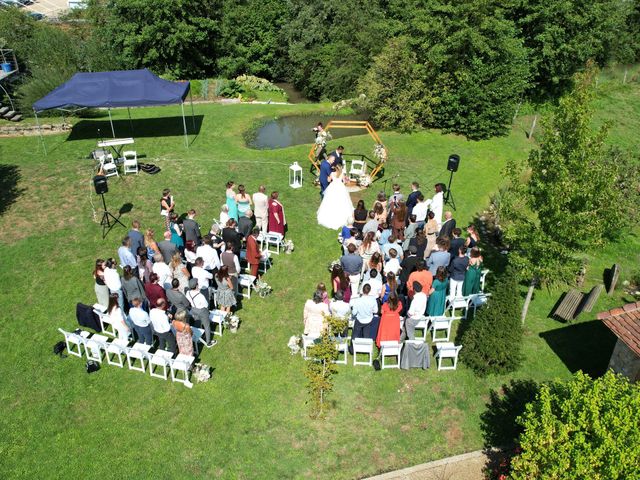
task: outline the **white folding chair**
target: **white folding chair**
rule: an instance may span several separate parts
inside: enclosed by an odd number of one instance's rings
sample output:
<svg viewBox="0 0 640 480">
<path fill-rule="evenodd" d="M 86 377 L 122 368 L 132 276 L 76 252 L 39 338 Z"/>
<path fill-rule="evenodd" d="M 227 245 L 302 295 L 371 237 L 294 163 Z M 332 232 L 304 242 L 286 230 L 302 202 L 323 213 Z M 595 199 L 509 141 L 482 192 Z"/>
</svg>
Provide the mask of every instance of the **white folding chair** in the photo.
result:
<svg viewBox="0 0 640 480">
<path fill-rule="evenodd" d="M 210 313 L 209 318 L 214 327 L 212 331 L 214 335 L 222 336 L 223 332 L 223 327 L 224 319 L 227 314 L 226 312 L 219 310 L 211 310 Z"/>
<path fill-rule="evenodd" d="M 173 353 L 165 350 L 158 349 L 149 359 L 149 372 L 151 377 L 162 378 L 166 381 L 168 378 L 168 368 L 172 362 Z M 160 369 L 162 373 L 155 373 L 156 366 Z"/>
<path fill-rule="evenodd" d="M 145 361 L 150 356 L 149 351 L 152 345 L 148 345 L 141 343 L 135 343 L 132 347 L 128 349 L 127 354 L 127 360 L 128 366 L 130 370 L 139 371 L 144 373 L 146 372 Z M 140 366 L 136 365 L 139 360 Z"/>
<path fill-rule="evenodd" d="M 309 358 L 307 354 L 307 349 L 315 344 L 315 341 L 319 338 L 314 336 L 303 335 L 302 338 L 302 346 L 301 353 L 304 359 L 308 361 Z"/>
<path fill-rule="evenodd" d="M 127 357 L 126 356 L 128 348 L 128 340 L 120 339 L 115 339 L 107 345 L 106 352 L 106 358 L 109 365 L 114 365 L 123 368 L 124 364 L 123 356 Z"/>
<path fill-rule="evenodd" d="M 58 327 L 58 331 L 64 335 L 65 339 L 66 347 L 69 354 L 74 356 L 81 357 L 83 356 L 83 346 L 85 346 L 85 338 L 81 335 L 72 332 L 68 332 Z M 74 345 L 76 349 L 74 351 Z"/>
<path fill-rule="evenodd" d="M 348 338 L 341 338 L 336 340 L 336 348 L 338 351 L 338 358 L 333 363 L 339 364 L 348 365 Z M 344 354 L 344 357 L 341 361 L 340 356 L 342 354 Z"/>
<path fill-rule="evenodd" d="M 355 160 L 355 159 L 351 161 L 351 164 L 349 172 L 349 176 L 357 176 L 364 175 L 366 172 L 366 164 L 364 161 L 360 160 Z"/>
<path fill-rule="evenodd" d="M 240 274 L 238 278 L 237 287 L 237 293 L 240 294 L 240 288 L 243 287 L 247 289 L 247 293 L 242 293 L 242 296 L 246 298 L 251 298 L 251 289 L 254 288 L 254 284 L 256 277 L 252 275 L 246 274 Z"/>
<path fill-rule="evenodd" d="M 457 365 L 457 361 L 459 352 L 463 346 L 456 346 L 450 342 L 445 343 L 440 343 L 436 345 L 436 352 L 435 357 L 438 361 L 438 370 L 455 370 Z M 449 367 L 442 367 L 442 359 L 449 358 L 453 360 L 453 365 Z"/>
<path fill-rule="evenodd" d="M 123 151 L 123 174 L 125 175 L 128 173 L 134 173 L 138 174 L 139 172 L 138 164 L 137 155 L 136 151 Z"/>
<path fill-rule="evenodd" d="M 266 249 L 261 251 L 261 254 L 260 265 L 262 268 L 262 273 L 265 273 L 271 265 L 271 254 L 268 249 Z"/>
<path fill-rule="evenodd" d="M 450 312 L 450 317 L 456 317 L 456 310 L 461 310 L 463 313 L 462 318 L 466 319 L 467 315 L 469 298 L 468 296 L 464 297 L 460 297 L 448 298 L 446 302 L 446 310 Z"/>
<path fill-rule="evenodd" d="M 205 329 L 196 327 L 191 327 L 192 331 L 192 340 L 194 348 L 196 355 L 200 354 L 199 353 L 199 344 L 201 343 L 206 346 L 206 343 L 204 339 Z"/>
<path fill-rule="evenodd" d="M 113 337 L 117 337 L 117 334 L 113 325 L 111 322 L 110 317 L 105 313 L 94 307 L 93 312 L 98 315 L 102 330 L 102 333 Z"/>
<path fill-rule="evenodd" d="M 489 272 L 491 271 L 488 269 L 484 269 L 481 271 L 480 284 L 480 289 L 482 293 L 484 293 L 485 287 L 486 278 Z"/>
<path fill-rule="evenodd" d="M 403 345 L 397 341 L 380 341 L 381 369 L 390 368 L 400 368 L 400 355 Z M 387 364 L 385 366 L 385 357 L 397 357 L 397 363 L 391 365 Z"/>
<path fill-rule="evenodd" d="M 280 247 L 282 246 L 283 240 L 283 235 L 279 233 L 275 232 L 269 232 L 263 235 L 263 241 L 266 245 L 266 250 L 271 253 L 274 253 L 279 255 L 280 251 Z M 275 250 L 271 250 L 272 247 L 275 247 Z M 261 251 L 263 248 L 261 246 Z"/>
<path fill-rule="evenodd" d="M 180 353 L 177 357 L 170 362 L 171 373 L 171 377 L 173 382 L 183 383 L 183 384 L 191 389 L 192 385 L 189 379 L 189 372 L 193 363 L 195 359 L 193 356 L 188 356 Z M 178 374 L 182 372 L 183 376 L 182 377 Z"/>
<path fill-rule="evenodd" d="M 441 342 L 449 342 L 452 324 L 454 317 L 438 316 L 436 317 L 429 317 L 430 323 L 430 327 L 432 334 L 432 343 Z M 444 338 L 438 338 L 437 333 L 439 331 L 444 331 L 446 335 Z"/>
<path fill-rule="evenodd" d="M 109 152 L 101 158 L 101 168 L 103 173 L 106 177 L 113 176 L 119 176 L 118 169 L 113 157 Z"/>
<path fill-rule="evenodd" d="M 97 362 L 102 363 L 102 352 L 106 350 L 108 342 L 108 337 L 99 334 L 95 334 L 86 340 L 85 345 L 85 352 L 87 360 L 92 360 Z"/>
<path fill-rule="evenodd" d="M 365 365 L 372 366 L 373 358 L 373 340 L 368 338 L 356 338 L 352 340 L 353 354 L 353 365 Z M 364 362 L 356 360 L 358 353 L 364 354 L 368 354 L 368 361 Z"/>
<path fill-rule="evenodd" d="M 488 300 L 488 297 L 492 294 L 488 293 L 480 293 L 478 294 L 473 294 L 468 297 L 468 310 L 472 308 L 475 316 L 477 308 L 482 306 L 486 304 Z"/>
<path fill-rule="evenodd" d="M 414 330 L 420 330 L 424 331 L 422 337 L 423 341 L 426 341 L 428 329 L 429 327 L 428 323 L 429 323 L 428 317 L 422 316 L 421 316 L 419 321 L 415 324 Z"/>
</svg>

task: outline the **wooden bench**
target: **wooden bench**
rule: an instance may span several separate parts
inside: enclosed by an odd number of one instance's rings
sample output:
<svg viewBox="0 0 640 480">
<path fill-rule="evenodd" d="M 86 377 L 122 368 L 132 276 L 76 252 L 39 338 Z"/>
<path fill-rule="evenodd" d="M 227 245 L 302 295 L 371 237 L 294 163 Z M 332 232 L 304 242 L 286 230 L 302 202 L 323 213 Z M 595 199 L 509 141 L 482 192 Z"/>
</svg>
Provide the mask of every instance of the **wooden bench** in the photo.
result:
<svg viewBox="0 0 640 480">
<path fill-rule="evenodd" d="M 604 275 L 605 279 L 605 283 L 607 286 L 607 294 L 611 296 L 614 292 L 619 276 L 620 272 L 620 268 L 618 264 L 614 264 L 610 269 L 606 269 Z"/>
<path fill-rule="evenodd" d="M 584 300 L 581 306 L 579 311 L 575 316 L 583 311 L 587 312 L 591 312 L 593 307 L 597 301 L 600 295 L 604 288 L 603 284 L 598 284 L 592 288 L 588 295 L 584 295 Z"/>
<path fill-rule="evenodd" d="M 562 300 L 551 315 L 568 322 L 572 321 L 577 315 L 578 308 L 582 302 L 584 295 L 576 289 L 572 289 L 566 293 Z"/>
</svg>

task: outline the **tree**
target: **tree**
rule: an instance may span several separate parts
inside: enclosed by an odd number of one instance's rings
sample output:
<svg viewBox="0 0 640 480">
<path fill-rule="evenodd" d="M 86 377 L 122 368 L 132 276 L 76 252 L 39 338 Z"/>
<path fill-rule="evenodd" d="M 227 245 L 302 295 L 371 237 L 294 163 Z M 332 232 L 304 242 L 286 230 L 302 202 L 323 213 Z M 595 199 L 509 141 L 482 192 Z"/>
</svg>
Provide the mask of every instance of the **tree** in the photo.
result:
<svg viewBox="0 0 640 480">
<path fill-rule="evenodd" d="M 520 311 L 518 285 L 515 274 L 510 267 L 498 280 L 495 288 L 487 304 L 479 309 L 462 335 L 461 342 L 465 347 L 461 351 L 461 360 L 474 370 L 477 375 L 500 374 L 508 373 L 516 370 L 522 361 L 521 347 L 523 331 L 521 325 L 519 315 Z"/>
<path fill-rule="evenodd" d="M 570 281 L 578 271 L 581 261 L 578 255 L 593 249 L 623 233 L 637 219 L 638 168 L 625 161 L 623 154 L 606 146 L 607 124 L 596 130 L 592 129 L 594 84 L 597 69 L 591 65 L 586 72 L 576 75 L 574 90 L 560 100 L 559 105 L 551 117 L 543 121 L 544 131 L 540 148 L 531 151 L 526 165 L 509 162 L 506 172 L 511 184 L 502 191 L 498 206 L 506 241 L 511 249 L 510 262 L 530 284 L 522 315 L 523 322 L 534 288 L 540 283 L 560 283 Z"/>
<path fill-rule="evenodd" d="M 536 399 L 526 407 L 526 411 L 519 419 L 519 424 L 525 429 L 519 438 L 521 453 L 513 458 L 511 476 L 512 480 L 523 480 L 532 478 L 563 479 L 624 479 L 639 478 L 640 471 L 640 386 L 629 383 L 626 378 L 608 371 L 602 378 L 594 380 L 581 372 L 577 373 L 571 381 L 565 383 L 559 382 L 541 385 Z"/>
</svg>

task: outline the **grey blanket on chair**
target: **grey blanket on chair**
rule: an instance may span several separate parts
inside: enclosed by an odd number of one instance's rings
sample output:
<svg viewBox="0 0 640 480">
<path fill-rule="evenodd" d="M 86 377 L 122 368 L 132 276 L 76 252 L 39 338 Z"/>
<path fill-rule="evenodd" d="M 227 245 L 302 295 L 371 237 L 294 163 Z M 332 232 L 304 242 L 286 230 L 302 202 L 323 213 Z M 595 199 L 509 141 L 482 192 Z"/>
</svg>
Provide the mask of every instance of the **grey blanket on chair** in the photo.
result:
<svg viewBox="0 0 640 480">
<path fill-rule="evenodd" d="M 405 342 L 401 353 L 400 366 L 401 369 L 419 368 L 426 369 L 430 367 L 430 358 L 429 345 L 426 343 L 415 343 Z"/>
</svg>

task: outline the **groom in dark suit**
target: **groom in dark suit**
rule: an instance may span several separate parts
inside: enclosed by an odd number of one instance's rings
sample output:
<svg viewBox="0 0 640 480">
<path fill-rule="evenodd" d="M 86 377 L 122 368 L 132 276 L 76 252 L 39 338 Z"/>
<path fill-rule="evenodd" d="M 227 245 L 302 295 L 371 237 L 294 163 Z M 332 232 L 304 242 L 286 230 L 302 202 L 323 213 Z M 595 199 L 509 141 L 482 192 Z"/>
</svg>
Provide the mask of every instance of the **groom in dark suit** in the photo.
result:
<svg viewBox="0 0 640 480">
<path fill-rule="evenodd" d="M 321 198 L 324 198 L 324 192 L 328 186 L 330 182 L 329 178 L 332 172 L 332 167 L 333 159 L 331 156 L 327 159 L 323 159 L 320 166 L 319 178 L 321 189 L 320 194 Z"/>
</svg>

